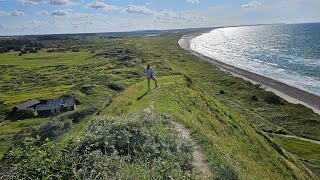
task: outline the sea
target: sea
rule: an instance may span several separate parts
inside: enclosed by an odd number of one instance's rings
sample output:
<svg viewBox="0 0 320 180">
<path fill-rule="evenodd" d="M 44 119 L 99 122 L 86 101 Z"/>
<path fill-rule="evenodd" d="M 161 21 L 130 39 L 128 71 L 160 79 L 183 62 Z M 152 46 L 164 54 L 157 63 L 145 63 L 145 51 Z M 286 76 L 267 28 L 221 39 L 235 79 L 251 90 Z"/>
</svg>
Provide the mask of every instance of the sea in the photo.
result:
<svg viewBox="0 0 320 180">
<path fill-rule="evenodd" d="M 220 28 L 215 29 L 210 32 L 201 35 L 191 40 L 190 47 L 193 50 L 204 55 L 234 66 L 240 68 L 262 75 L 320 96 L 320 23 L 309 23 L 307 24 L 282 24 L 270 25 L 248 26 Z"/>
</svg>

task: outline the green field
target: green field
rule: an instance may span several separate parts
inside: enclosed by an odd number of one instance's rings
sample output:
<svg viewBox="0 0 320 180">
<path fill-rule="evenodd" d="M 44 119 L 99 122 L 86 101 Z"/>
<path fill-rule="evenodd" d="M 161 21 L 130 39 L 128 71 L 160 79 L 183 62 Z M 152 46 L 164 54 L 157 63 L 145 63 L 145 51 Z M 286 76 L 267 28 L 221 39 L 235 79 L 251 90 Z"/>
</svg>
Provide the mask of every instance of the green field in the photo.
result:
<svg viewBox="0 0 320 180">
<path fill-rule="evenodd" d="M 213 178 L 222 179 L 317 179 L 320 175 L 319 147 L 320 133 L 320 116 L 304 106 L 292 104 L 257 86 L 220 70 L 212 64 L 200 60 L 188 52 L 180 48 L 177 42 L 183 34 L 164 34 L 156 37 L 128 37 L 113 39 L 101 39 L 50 41 L 43 41 L 45 48 L 37 53 L 18 56 L 16 52 L 0 54 L 0 100 L 2 109 L 0 123 L 4 123 L 0 128 L 0 157 L 3 157 L 9 148 L 17 149 L 25 137 L 40 135 L 42 140 L 48 137 L 55 144 L 56 158 L 47 155 L 55 172 L 71 172 L 69 168 L 63 169 L 56 168 L 56 163 L 61 161 L 60 157 L 68 156 L 73 162 L 62 162 L 73 167 L 78 167 L 75 159 L 81 159 L 96 171 L 101 172 L 100 176 L 106 178 L 110 177 L 108 173 L 113 168 L 120 172 L 115 178 L 135 177 L 140 179 L 161 178 L 166 179 L 166 177 L 197 179 L 199 172 L 192 166 L 184 167 L 192 161 L 182 158 L 190 155 L 190 149 L 180 149 L 181 144 L 172 141 L 176 133 L 168 121 L 174 121 L 184 125 L 191 131 L 191 137 L 201 148 Z M 55 98 L 66 95 L 76 98 L 80 103 L 76 111 L 48 118 L 29 119 L 12 122 L 4 118 L 7 112 L 17 104 L 33 98 L 42 99 Z M 52 146 L 29 147 L 24 149 L 13 150 L 2 161 L 15 164 L 17 172 L 22 173 L 19 162 L 15 162 L 14 156 L 32 153 L 32 148 L 39 153 Z M 160 87 L 147 92 L 144 70 L 146 63 L 150 61 L 155 70 Z M 132 143 L 129 139 L 134 136 L 141 140 L 142 149 L 146 151 L 153 147 L 159 159 L 147 153 L 137 154 L 130 151 Z M 155 115 L 140 126 L 136 119 L 146 119 L 144 115 L 134 115 L 152 111 Z M 141 131 L 139 137 L 137 134 L 131 135 L 131 129 L 136 126 L 141 129 L 154 127 L 154 131 Z M 107 140 L 95 137 L 109 137 L 105 134 L 129 133 L 123 137 Z M 87 147 L 97 147 L 91 150 L 71 152 L 64 151 L 71 143 L 75 150 Z M 78 48 L 81 52 L 73 52 L 67 49 L 62 52 L 47 52 L 48 49 L 67 48 Z M 81 178 L 93 178 L 77 168 L 72 175 Z M 109 147 L 116 147 L 118 153 L 114 156 L 104 154 Z M 41 160 L 33 153 L 25 162 L 39 162 L 39 167 Z M 169 170 L 162 169 L 160 162 L 168 163 Z M 307 138 L 314 141 L 304 141 L 290 137 Z M 160 119 L 159 123 L 153 124 L 148 121 Z M 150 134 L 150 140 L 144 136 L 146 132 Z M 166 150 L 166 142 L 173 147 Z M 117 162 L 116 166 L 110 166 L 109 162 Z M 99 164 L 109 164 L 99 169 Z M 130 120 L 131 115 L 135 117 L 132 124 Z M 126 156 L 120 155 L 122 151 L 126 152 Z M 118 121 L 122 125 L 112 124 Z M 175 153 L 178 158 L 173 158 Z M 45 159 L 46 156 L 38 156 Z M 47 177 L 44 173 L 41 177 Z M 27 170 L 22 172 L 28 174 Z"/>
</svg>

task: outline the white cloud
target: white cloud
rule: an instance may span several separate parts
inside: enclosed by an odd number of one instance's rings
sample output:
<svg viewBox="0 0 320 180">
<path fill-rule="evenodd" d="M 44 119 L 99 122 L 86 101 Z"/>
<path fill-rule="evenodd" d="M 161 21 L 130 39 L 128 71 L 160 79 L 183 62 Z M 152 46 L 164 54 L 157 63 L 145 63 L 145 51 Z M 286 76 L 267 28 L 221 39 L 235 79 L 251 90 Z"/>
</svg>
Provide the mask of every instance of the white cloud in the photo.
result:
<svg viewBox="0 0 320 180">
<path fill-rule="evenodd" d="M 8 16 L 8 13 L 3 11 L 0 11 L 0 16 Z"/>
<path fill-rule="evenodd" d="M 43 10 L 39 12 L 36 14 L 45 15 L 49 15 L 50 14 L 47 10 Z"/>
<path fill-rule="evenodd" d="M 76 5 L 76 3 L 75 3 L 70 0 L 19 0 L 25 5 L 36 5 L 40 3 L 50 3 L 52 5 Z"/>
<path fill-rule="evenodd" d="M 10 12 L 9 15 L 12 16 L 24 16 L 24 13 L 22 12 L 16 11 L 12 11 L 14 12 Z"/>
<path fill-rule="evenodd" d="M 95 1 L 87 5 L 88 8 L 99 9 L 112 10 L 116 10 L 119 9 L 115 6 L 106 4 L 100 1 Z"/>
<path fill-rule="evenodd" d="M 42 2 L 46 2 L 49 0 L 19 0 L 25 5 L 35 5 Z"/>
<path fill-rule="evenodd" d="M 196 4 L 200 3 L 199 0 L 186 0 L 186 2 L 194 4 Z"/>
<path fill-rule="evenodd" d="M 4 29 L 8 27 L 2 24 L 0 24 L 0 29 Z"/>
<path fill-rule="evenodd" d="M 185 22 L 183 23 L 189 22 L 187 23 L 194 22 L 200 22 L 204 20 L 206 18 L 201 16 L 192 15 L 189 13 L 183 12 L 165 11 L 167 10 L 159 12 L 156 15 L 156 20 L 157 22 L 166 23 L 180 23 Z"/>
<path fill-rule="evenodd" d="M 55 5 L 75 5 L 77 4 L 69 0 L 50 0 L 50 4 Z"/>
<path fill-rule="evenodd" d="M 154 22 L 159 23 L 173 23 L 192 22 L 199 22 L 204 20 L 204 17 L 196 16 L 192 15 L 188 13 L 181 12 L 167 11 L 169 10 L 160 11 L 156 11 L 149 8 L 145 6 L 128 5 L 130 6 L 124 10 L 126 11 L 124 12 L 130 13 L 146 15 L 152 16 L 154 19 L 155 17 Z"/>
<path fill-rule="evenodd" d="M 23 12 L 15 11 L 9 12 L 9 13 L 4 11 L 0 11 L 0 16 L 24 16 L 24 13 Z"/>
<path fill-rule="evenodd" d="M 51 16 L 55 17 L 60 16 L 66 16 L 71 14 L 70 11 L 66 10 L 56 10 L 52 12 L 51 15 Z"/>
<path fill-rule="evenodd" d="M 129 13 L 138 14 L 150 15 L 154 15 L 156 12 L 150 9 L 145 6 L 139 6 L 133 5 L 129 5 L 125 10 L 125 12 Z"/>
<path fill-rule="evenodd" d="M 251 1 L 250 3 L 241 5 L 242 8 L 250 8 L 255 9 L 253 8 L 258 8 L 262 7 L 263 4 L 261 2 L 257 1 L 253 0 L 255 1 Z"/>
</svg>

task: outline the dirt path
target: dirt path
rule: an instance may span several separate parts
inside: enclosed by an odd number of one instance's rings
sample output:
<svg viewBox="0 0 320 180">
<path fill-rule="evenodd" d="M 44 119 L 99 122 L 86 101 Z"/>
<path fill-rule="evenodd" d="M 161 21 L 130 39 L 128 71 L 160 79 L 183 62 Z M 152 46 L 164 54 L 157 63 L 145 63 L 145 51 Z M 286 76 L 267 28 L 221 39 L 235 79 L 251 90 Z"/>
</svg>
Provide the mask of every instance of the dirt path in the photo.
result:
<svg viewBox="0 0 320 180">
<path fill-rule="evenodd" d="M 173 125 L 176 131 L 180 133 L 183 138 L 188 140 L 190 141 L 192 145 L 194 150 L 192 154 L 193 156 L 193 165 L 198 171 L 202 173 L 203 177 L 201 178 L 205 179 L 209 179 L 212 178 L 212 175 L 209 169 L 207 163 L 206 165 L 204 155 L 201 150 L 201 149 L 198 145 L 191 137 L 191 133 L 189 129 L 188 129 L 184 126 L 178 123 L 174 122 L 172 122 Z M 154 101 L 150 101 L 149 103 L 149 107 L 143 110 L 146 112 L 152 112 L 154 109 Z"/>
<path fill-rule="evenodd" d="M 212 175 L 209 169 L 207 163 L 206 165 L 204 155 L 201 150 L 201 149 L 193 139 L 192 139 L 190 134 L 191 134 L 190 130 L 188 129 L 184 126 L 175 122 L 172 122 L 172 123 L 177 131 L 182 135 L 182 137 L 190 141 L 191 142 L 194 149 L 193 154 L 192 154 L 194 159 L 193 162 L 193 166 L 199 171 L 203 174 L 203 178 L 206 179 L 208 179 L 213 176 Z"/>
</svg>

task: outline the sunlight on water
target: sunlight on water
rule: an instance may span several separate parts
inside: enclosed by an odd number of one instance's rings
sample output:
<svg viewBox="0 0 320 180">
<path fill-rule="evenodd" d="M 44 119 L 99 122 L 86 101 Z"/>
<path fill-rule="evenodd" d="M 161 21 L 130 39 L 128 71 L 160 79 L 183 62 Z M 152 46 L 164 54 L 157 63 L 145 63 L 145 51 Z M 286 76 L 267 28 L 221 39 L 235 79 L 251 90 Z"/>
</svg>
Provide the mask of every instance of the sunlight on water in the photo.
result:
<svg viewBox="0 0 320 180">
<path fill-rule="evenodd" d="M 192 39 L 190 49 L 234 66 L 260 74 L 313 93 L 320 95 L 320 23 L 316 24 L 277 25 L 220 28 Z"/>
</svg>

